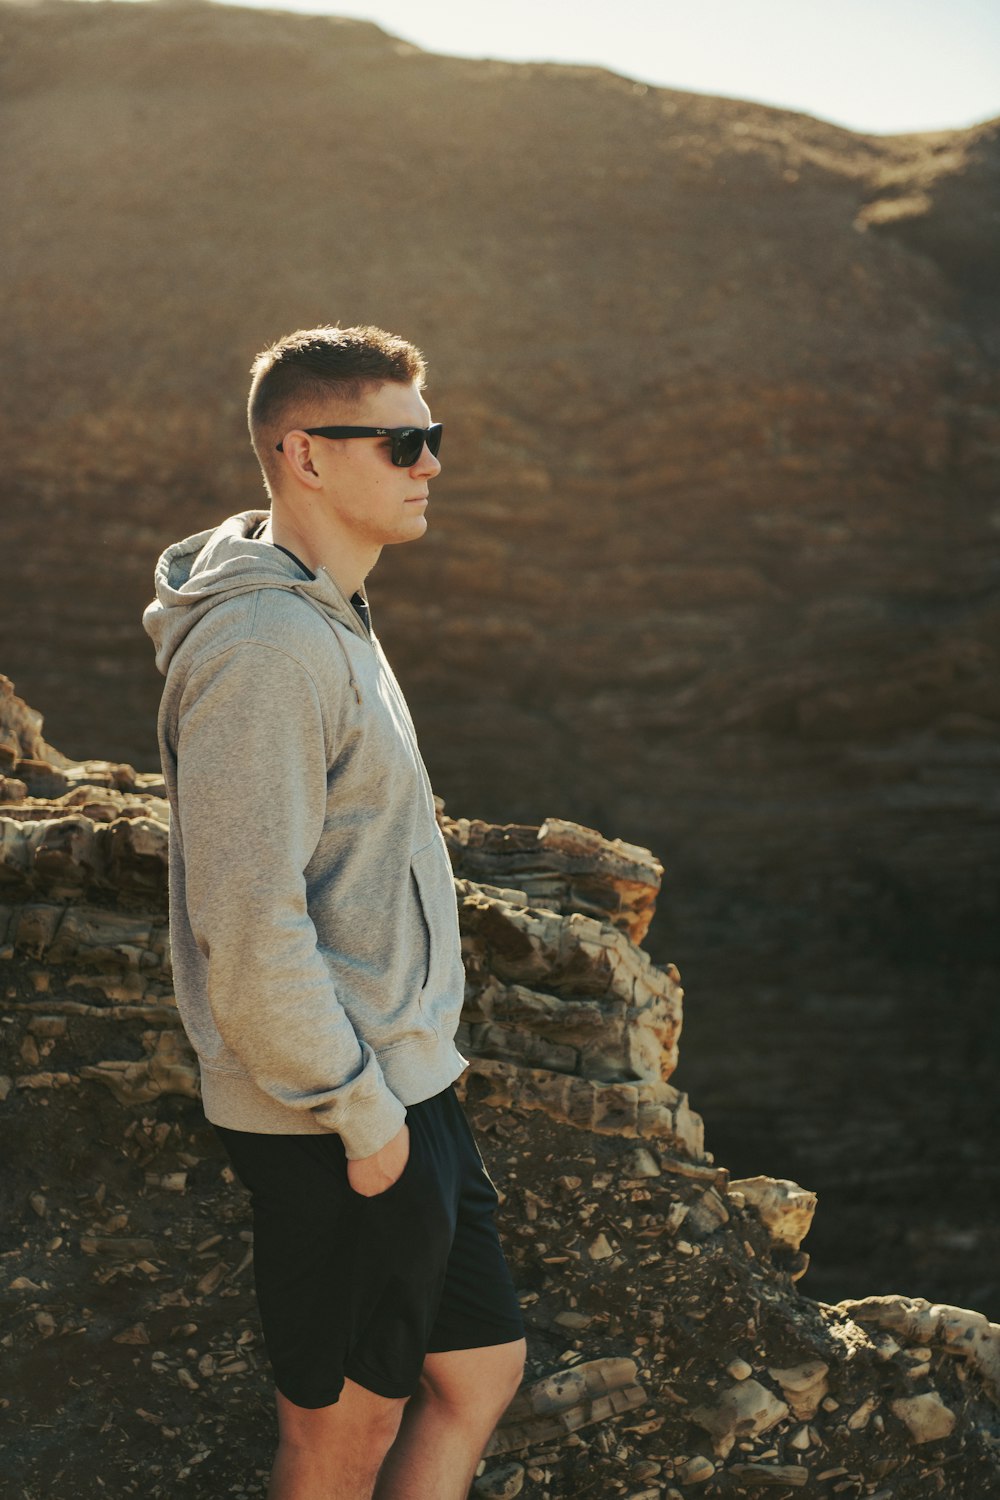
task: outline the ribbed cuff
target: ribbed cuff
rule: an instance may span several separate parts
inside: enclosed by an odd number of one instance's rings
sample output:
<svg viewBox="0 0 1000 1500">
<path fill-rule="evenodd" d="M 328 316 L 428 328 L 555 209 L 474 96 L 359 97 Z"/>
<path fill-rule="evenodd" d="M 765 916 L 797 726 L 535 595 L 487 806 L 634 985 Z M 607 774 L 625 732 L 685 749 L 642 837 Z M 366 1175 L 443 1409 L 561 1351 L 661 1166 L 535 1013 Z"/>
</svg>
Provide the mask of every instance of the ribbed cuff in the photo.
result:
<svg viewBox="0 0 1000 1500">
<path fill-rule="evenodd" d="M 336 1128 L 343 1141 L 347 1158 L 351 1160 L 373 1155 L 389 1142 L 400 1130 L 406 1119 L 406 1109 L 384 1084 L 377 1093 L 351 1099 L 346 1111 L 342 1102 L 336 1112 L 342 1116 Z M 324 1111 L 315 1111 L 315 1116 L 321 1123 L 324 1119 Z"/>
</svg>

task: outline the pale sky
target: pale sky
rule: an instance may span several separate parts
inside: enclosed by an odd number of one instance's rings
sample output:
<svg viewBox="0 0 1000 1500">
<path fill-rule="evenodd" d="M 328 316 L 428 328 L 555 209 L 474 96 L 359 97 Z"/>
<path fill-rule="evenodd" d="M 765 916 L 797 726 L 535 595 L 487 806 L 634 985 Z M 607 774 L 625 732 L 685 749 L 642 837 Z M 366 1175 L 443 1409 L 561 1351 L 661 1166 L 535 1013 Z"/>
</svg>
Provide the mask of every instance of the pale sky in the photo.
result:
<svg viewBox="0 0 1000 1500">
<path fill-rule="evenodd" d="M 642 81 L 691 91 L 732 96 L 809 113 L 856 130 L 886 134 L 960 127 L 1000 115 L 1000 0 L 574 0 L 365 0 L 359 4 L 322 0 L 232 0 L 240 4 L 263 3 L 268 10 L 289 9 L 364 18 L 430 51 L 499 59 L 595 63 Z"/>
</svg>

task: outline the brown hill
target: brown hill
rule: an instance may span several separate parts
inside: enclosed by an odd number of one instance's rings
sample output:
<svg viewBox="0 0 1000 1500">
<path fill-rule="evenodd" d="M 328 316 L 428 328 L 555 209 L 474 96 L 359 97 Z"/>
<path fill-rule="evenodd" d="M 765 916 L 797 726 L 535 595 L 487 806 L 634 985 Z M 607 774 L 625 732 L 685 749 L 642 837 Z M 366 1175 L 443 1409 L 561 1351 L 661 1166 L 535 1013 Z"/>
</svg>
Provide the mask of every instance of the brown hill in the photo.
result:
<svg viewBox="0 0 1000 1500">
<path fill-rule="evenodd" d="M 0 570 L 0 666 L 46 714 L 53 740 L 77 758 L 100 753 L 152 769 L 158 681 L 138 622 L 160 546 L 262 497 L 241 415 L 250 359 L 267 340 L 312 321 L 381 322 L 420 342 L 431 358 L 431 401 L 448 434 L 425 542 L 384 557 L 370 584 L 376 624 L 413 705 L 434 781 L 452 814 L 537 823 L 548 811 L 658 850 L 668 870 L 651 951 L 677 958 L 691 991 L 685 1068 L 738 1171 L 748 1089 L 785 1111 L 811 1108 L 817 1077 L 839 1106 L 865 1054 L 890 1113 L 922 1110 L 908 1083 L 932 1046 L 952 1139 L 985 1140 L 979 1116 L 962 1129 L 994 1038 L 996 817 L 1000 724 L 996 502 L 1000 123 L 913 137 L 864 137 L 789 111 L 642 86 L 600 70 L 432 57 L 363 23 L 210 6 L 44 3 L 1 8 L 0 115 L 4 515 Z M 955 1180 L 946 1137 L 926 1144 L 941 1157 L 940 1192 Z M 811 1118 L 825 1151 L 840 1136 Z M 842 1162 L 848 1215 L 858 1186 Z M 789 1168 L 826 1188 L 810 1161 Z"/>
</svg>

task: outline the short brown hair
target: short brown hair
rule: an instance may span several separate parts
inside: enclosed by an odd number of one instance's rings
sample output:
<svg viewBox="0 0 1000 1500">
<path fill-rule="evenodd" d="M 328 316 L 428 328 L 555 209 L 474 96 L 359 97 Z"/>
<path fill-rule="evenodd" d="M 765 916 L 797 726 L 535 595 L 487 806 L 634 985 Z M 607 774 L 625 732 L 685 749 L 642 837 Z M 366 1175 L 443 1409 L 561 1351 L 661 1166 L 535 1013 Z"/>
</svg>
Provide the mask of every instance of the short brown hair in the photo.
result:
<svg viewBox="0 0 1000 1500">
<path fill-rule="evenodd" d="M 262 351 L 254 358 L 248 405 L 250 436 L 268 488 L 280 472 L 280 461 L 274 446 L 292 426 L 319 425 L 328 413 L 332 398 L 350 407 L 386 381 L 423 386 L 427 367 L 421 351 L 404 339 L 373 326 L 338 327 L 329 325 L 293 332 Z"/>
</svg>

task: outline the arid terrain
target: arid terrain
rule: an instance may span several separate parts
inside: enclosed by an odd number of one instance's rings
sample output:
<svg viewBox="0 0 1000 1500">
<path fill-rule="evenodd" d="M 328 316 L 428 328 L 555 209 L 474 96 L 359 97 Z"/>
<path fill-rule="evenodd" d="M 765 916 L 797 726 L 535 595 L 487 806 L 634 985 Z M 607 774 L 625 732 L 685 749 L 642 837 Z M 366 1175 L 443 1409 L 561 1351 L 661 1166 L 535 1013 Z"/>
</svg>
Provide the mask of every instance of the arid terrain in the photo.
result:
<svg viewBox="0 0 1000 1500">
<path fill-rule="evenodd" d="M 429 355 L 429 401 L 446 434 L 424 542 L 384 556 L 369 583 L 374 623 L 411 703 L 435 787 L 451 816 L 538 825 L 553 814 L 652 850 L 666 869 L 647 951 L 680 967 L 686 992 L 682 1055 L 674 1079 L 708 1121 L 708 1147 L 734 1175 L 791 1178 L 820 1195 L 805 1291 L 827 1301 L 904 1291 L 1000 1317 L 997 1267 L 1000 677 L 998 673 L 1000 122 L 922 136 L 866 137 L 790 111 L 644 86 L 597 69 L 436 58 L 362 23 L 209 4 L 0 3 L 0 363 L 5 373 L 1 443 L 0 668 L 45 715 L 48 738 L 75 759 L 103 755 L 153 773 L 159 682 L 139 619 L 162 546 L 264 500 L 242 418 L 249 363 L 259 347 L 297 325 L 375 321 L 412 337 Z M 170 1101 L 185 1138 L 197 1132 L 197 1105 Z M 102 1133 L 117 1163 L 118 1122 Z"/>
</svg>

